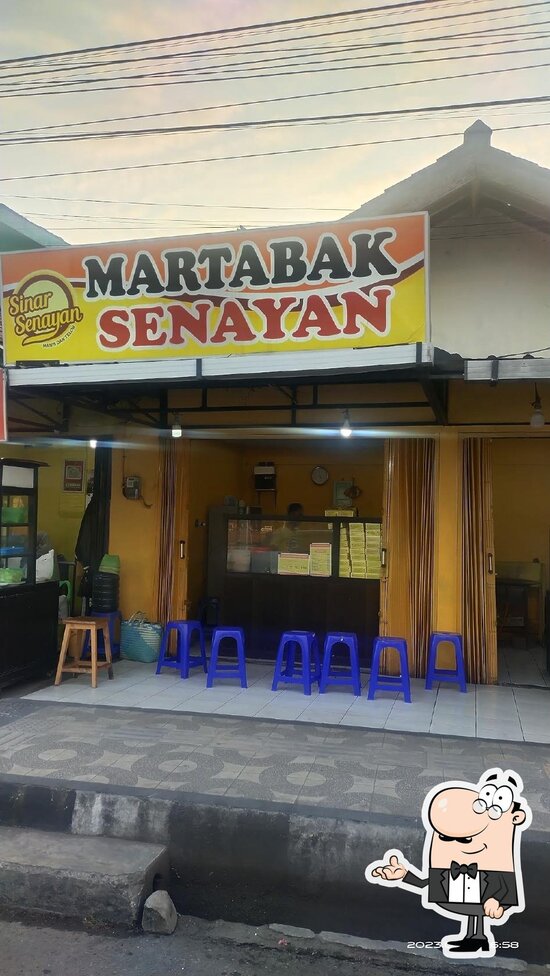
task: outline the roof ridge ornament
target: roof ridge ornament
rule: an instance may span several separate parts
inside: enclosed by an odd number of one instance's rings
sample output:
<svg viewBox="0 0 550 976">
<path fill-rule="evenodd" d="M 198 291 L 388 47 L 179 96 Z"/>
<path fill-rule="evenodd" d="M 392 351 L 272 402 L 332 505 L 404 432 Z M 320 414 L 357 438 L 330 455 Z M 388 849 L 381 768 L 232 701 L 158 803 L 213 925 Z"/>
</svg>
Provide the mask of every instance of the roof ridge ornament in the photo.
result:
<svg viewBox="0 0 550 976">
<path fill-rule="evenodd" d="M 491 144 L 492 129 L 484 122 L 480 118 L 465 130 L 463 141 L 465 146 L 476 147 L 489 147 Z"/>
</svg>

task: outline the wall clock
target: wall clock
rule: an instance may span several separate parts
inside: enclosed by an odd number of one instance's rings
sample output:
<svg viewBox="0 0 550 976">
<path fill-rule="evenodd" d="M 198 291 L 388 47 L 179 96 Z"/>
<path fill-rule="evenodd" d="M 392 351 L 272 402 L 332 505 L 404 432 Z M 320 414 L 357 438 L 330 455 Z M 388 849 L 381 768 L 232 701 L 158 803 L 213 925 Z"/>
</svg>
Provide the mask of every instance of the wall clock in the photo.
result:
<svg viewBox="0 0 550 976">
<path fill-rule="evenodd" d="M 311 474 L 311 478 L 314 484 L 320 486 L 325 485 L 329 478 L 329 473 L 323 466 L 317 466 L 313 468 Z"/>
</svg>

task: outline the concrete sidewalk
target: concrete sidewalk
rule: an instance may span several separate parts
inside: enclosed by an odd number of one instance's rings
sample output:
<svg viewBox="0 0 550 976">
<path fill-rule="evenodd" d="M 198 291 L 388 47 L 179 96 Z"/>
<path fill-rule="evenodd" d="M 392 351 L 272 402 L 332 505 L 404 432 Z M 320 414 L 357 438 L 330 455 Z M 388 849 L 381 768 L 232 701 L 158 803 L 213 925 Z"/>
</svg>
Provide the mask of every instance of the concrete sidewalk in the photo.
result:
<svg viewBox="0 0 550 976">
<path fill-rule="evenodd" d="M 180 913 L 263 925 L 274 921 L 391 942 L 434 941 L 450 931 L 449 921 L 423 909 L 419 899 L 407 892 L 365 884 L 364 867 L 391 847 L 397 847 L 412 864 L 420 865 L 424 835 L 420 814 L 426 790 L 445 779 L 477 780 L 487 767 L 515 768 L 522 776 L 535 819 L 524 840 L 522 859 L 527 908 L 506 924 L 506 937 L 519 943 L 518 957 L 528 963 L 545 963 L 550 956 L 547 880 L 550 869 L 550 745 L 338 727 L 261 719 L 101 706 L 45 703 L 30 699 L 5 699 L 0 702 L 0 824 L 164 844 L 172 862 L 170 892 Z"/>
<path fill-rule="evenodd" d="M 252 661 L 247 666 L 248 688 L 242 689 L 239 681 L 228 679 L 205 689 L 205 676 L 201 669 L 194 669 L 188 679 L 182 681 L 178 672 L 173 670 L 156 675 L 156 664 L 144 664 L 123 660 L 116 663 L 114 682 L 100 674 L 98 687 L 94 690 L 88 680 L 68 678 L 58 686 L 45 686 L 28 693 L 24 687 L 18 695 L 41 701 L 63 704 L 99 705 L 181 713 L 266 719 L 379 730 L 526 742 L 550 743 L 550 688 L 503 685 L 468 685 L 468 694 L 462 694 L 456 684 L 442 683 L 427 691 L 424 679 L 411 678 L 412 703 L 407 703 L 397 691 L 377 693 L 373 701 L 367 697 L 368 673 L 362 673 L 363 695 L 355 697 L 349 687 L 329 686 L 323 695 L 315 684 L 311 696 L 304 696 L 302 686 L 281 684 L 277 691 L 272 691 L 273 665 Z"/>
<path fill-rule="evenodd" d="M 0 778 L 9 781 L 59 783 L 81 788 L 107 786 L 128 794 L 167 797 L 177 794 L 253 801 L 256 805 L 279 804 L 312 808 L 330 815 L 354 814 L 353 820 L 373 814 L 389 814 L 417 820 L 426 791 L 444 779 L 476 780 L 487 767 L 513 768 L 522 776 L 534 816 L 533 829 L 550 831 L 550 745 L 351 728 L 235 717 L 43 702 L 27 699 L 0 700 Z"/>
</svg>

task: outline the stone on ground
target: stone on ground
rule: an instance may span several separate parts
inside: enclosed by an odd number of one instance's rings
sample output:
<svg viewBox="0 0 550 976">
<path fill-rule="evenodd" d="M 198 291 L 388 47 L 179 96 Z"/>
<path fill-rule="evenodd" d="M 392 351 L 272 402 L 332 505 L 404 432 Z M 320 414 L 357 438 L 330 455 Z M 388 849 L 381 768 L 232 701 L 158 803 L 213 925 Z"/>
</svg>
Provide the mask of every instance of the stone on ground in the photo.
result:
<svg viewBox="0 0 550 976">
<path fill-rule="evenodd" d="M 142 925 L 143 930 L 150 933 L 171 935 L 174 931 L 177 924 L 177 912 L 170 896 L 167 891 L 161 890 L 157 890 L 146 899 L 143 912 Z"/>
</svg>

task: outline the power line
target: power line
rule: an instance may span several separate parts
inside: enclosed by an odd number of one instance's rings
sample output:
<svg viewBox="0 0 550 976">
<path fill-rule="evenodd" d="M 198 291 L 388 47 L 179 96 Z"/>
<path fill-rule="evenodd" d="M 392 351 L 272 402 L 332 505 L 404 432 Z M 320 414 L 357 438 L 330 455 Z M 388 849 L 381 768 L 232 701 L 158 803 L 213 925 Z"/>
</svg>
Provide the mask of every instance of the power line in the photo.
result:
<svg viewBox="0 0 550 976">
<path fill-rule="evenodd" d="M 136 164 L 113 167 L 101 167 L 85 170 L 79 170 L 12 176 L 3 178 L 3 183 L 26 180 L 106 173 L 124 172 L 148 169 L 199 164 L 255 158 L 292 155 L 312 152 L 321 152 L 349 148 L 360 148 L 370 146 L 423 141 L 429 139 L 450 138 L 464 135 L 462 131 L 392 138 L 315 147 L 307 147 L 221 156 L 153 163 Z M 493 131 L 508 131 L 548 126 L 550 122 L 539 122 L 497 127 Z"/>
<path fill-rule="evenodd" d="M 223 103 L 212 105 L 161 112 L 140 114 L 128 116 L 103 118 L 70 123 L 61 123 L 45 126 L 39 126 L 16 130 L 4 130 L 3 135 L 20 135 L 59 129 L 70 129 L 82 125 L 86 126 L 116 122 L 133 121 L 219 110 L 230 108 L 237 108 L 305 99 L 357 93 L 371 90 L 377 86 L 368 85 L 318 92 L 309 92 L 290 95 L 283 95 L 265 99 L 255 99 L 238 102 Z M 426 79 L 415 79 L 411 81 L 395 83 L 394 87 L 406 85 L 458 79 L 508 71 L 515 71 L 548 66 L 544 63 L 519 66 L 513 66 L 485 71 L 443 76 Z M 498 52 L 503 55 L 509 52 Z"/>
<path fill-rule="evenodd" d="M 4 194 L 6 198 L 13 199 L 46 200 L 64 202 L 91 203 L 110 204 L 152 207 L 159 206 L 164 207 L 190 209 L 204 209 L 270 211 L 301 212 L 305 210 L 313 210 L 317 212 L 341 212 L 345 207 L 336 208 L 318 207 L 310 207 L 306 206 L 300 207 L 260 206 L 232 204 L 203 204 L 197 203 L 189 204 L 177 203 L 173 201 L 165 202 L 129 201 L 101 198 L 79 198 L 60 196 L 46 196 L 19 194 Z"/>
<path fill-rule="evenodd" d="M 484 102 L 453 103 L 444 105 L 434 105 L 366 112 L 360 112 L 314 116 L 293 117 L 284 119 L 265 119 L 224 123 L 215 123 L 158 129 L 142 130 L 139 135 L 151 134 L 229 132 L 237 130 L 275 127 L 280 128 L 304 124 L 323 124 L 341 122 L 372 120 L 384 118 L 402 118 L 421 114 L 430 115 L 442 112 L 485 109 L 503 106 L 537 104 L 550 102 L 550 95 L 541 95 L 522 98 L 492 100 Z M 61 136 L 42 139 L 25 140 L 35 143 L 73 140 L 77 138 L 85 139 L 94 138 L 111 138 L 134 133 L 115 131 L 102 133 L 83 134 L 79 137 L 75 136 Z M 11 141 L 0 139 L 0 145 L 9 145 Z"/>
<path fill-rule="evenodd" d="M 177 70 L 173 68 L 167 71 L 145 72 L 112 76 L 108 78 L 96 77 L 87 77 L 48 82 L 39 80 L 32 83 L 43 88 L 49 85 L 59 89 L 60 85 L 66 86 L 99 84 L 103 81 L 114 82 L 124 82 L 148 79 L 193 75 L 209 76 L 218 71 L 235 71 L 243 68 L 256 70 L 258 65 L 278 71 L 288 67 L 297 67 L 288 61 L 275 65 L 273 61 L 282 61 L 283 57 L 288 58 L 288 53 L 272 59 L 263 57 L 256 61 L 245 61 L 238 64 L 229 64 L 223 63 L 204 66 L 194 66 Z M 463 50 L 463 48 L 492 47 L 524 40 L 539 40 L 547 37 L 549 33 L 532 32 L 489 40 L 481 40 L 479 35 L 493 36 L 499 29 L 485 30 L 464 33 L 457 35 L 437 35 L 422 40 L 431 44 L 457 39 L 461 41 L 471 36 L 479 40 L 437 49 L 436 52 L 444 51 Z M 361 55 L 361 60 L 380 57 L 379 48 L 410 45 L 410 40 L 380 41 L 372 44 L 353 46 L 342 50 L 366 49 L 376 48 L 375 52 L 369 55 Z M 29 91 L 28 82 L 23 81 L 11 86 L 9 90 L 15 95 Z M 338 63 L 358 59 L 350 56 L 334 59 L 334 51 L 329 47 L 324 53 Z M 302 58 L 302 63 L 315 65 L 319 61 L 303 62 L 304 53 L 298 52 L 289 56 Z M 424 47 L 407 53 L 430 53 L 432 49 Z M 550 20 L 538 22 L 537 26 L 548 26 Z M 500 28 L 511 33 L 513 28 Z"/>
<path fill-rule="evenodd" d="M 4 132 L 3 136 L 16 136 L 27 135 L 27 138 L 0 138 L 0 145 L 8 146 L 46 143 L 67 142 L 129 137 L 140 137 L 154 135 L 172 135 L 195 131 L 212 131 L 208 126 L 178 126 L 174 127 L 157 127 L 149 129 L 132 129 L 120 131 L 107 130 L 103 132 L 79 133 L 62 133 L 48 137 L 33 134 L 41 129 L 15 130 Z M 550 67 L 550 61 L 539 64 L 519 65 L 476 72 L 463 73 L 409 81 L 366 86 L 348 91 L 370 91 L 452 80 L 461 80 L 473 77 L 478 77 L 506 72 L 529 70 L 535 68 Z M 261 128 L 265 123 L 239 122 L 224 125 L 227 127 L 244 128 L 257 125 Z M 289 124 L 299 124 L 281 120 L 270 120 L 270 125 L 275 126 Z M 299 120 L 305 124 L 320 124 L 311 118 Z M 456 106 L 442 106 L 440 110 L 453 110 Z M 357 118 L 348 118 L 348 121 L 361 121 L 364 116 Z M 328 117 L 322 117 L 322 121 L 325 125 Z M 268 102 L 281 100 L 269 98 Z M 213 130 L 224 126 L 213 126 Z M 253 102 L 252 104 L 262 104 L 262 102 Z"/>
<path fill-rule="evenodd" d="M 91 94 L 107 91 L 129 91 L 147 88 L 158 88 L 176 85 L 205 84 L 243 80 L 250 81 L 265 78 L 275 78 L 290 77 L 305 74 L 313 74 L 387 67 L 393 68 L 421 64 L 425 66 L 428 62 L 425 57 L 398 61 L 390 61 L 367 65 L 365 63 L 366 57 L 355 59 L 361 61 L 359 65 L 331 65 L 314 68 L 308 67 L 292 71 L 266 72 L 252 74 L 220 76 L 209 78 L 198 78 L 169 80 L 161 82 L 147 82 L 131 85 L 108 85 L 91 89 L 57 89 L 53 91 L 42 91 L 35 88 L 14 93 L 11 89 L 3 94 L 0 90 L 0 98 L 30 97 L 71 94 Z M 452 57 L 430 57 L 429 63 L 466 60 L 489 57 L 514 56 L 548 51 L 548 44 L 540 47 L 519 48 L 515 50 L 464 54 Z M 447 50 L 458 50 L 454 47 Z"/>
<path fill-rule="evenodd" d="M 1 75 L 2 80 L 18 78 L 34 78 L 45 72 L 73 71 L 76 66 L 80 70 L 96 67 L 110 67 L 121 64 L 127 66 L 136 64 L 142 61 L 169 60 L 225 55 L 234 56 L 240 52 L 250 55 L 261 52 L 242 50 L 247 48 L 280 43 L 279 39 L 264 39 L 242 44 L 229 48 L 214 48 L 195 51 L 179 51 L 145 56 L 140 58 L 90 62 L 67 63 L 57 66 L 47 66 L 35 72 L 24 71 L 23 74 Z M 327 37 L 334 38 L 351 33 L 355 36 L 360 33 L 368 31 L 392 30 L 410 25 L 418 25 L 418 18 L 411 21 L 362 26 L 357 25 L 342 31 L 333 31 L 312 35 L 295 35 L 288 39 L 293 45 L 302 40 L 313 41 Z M 533 29 L 547 23 L 547 21 L 535 21 L 531 23 L 491 28 L 487 26 L 487 19 L 472 22 L 485 24 L 484 30 L 448 35 L 457 38 L 490 32 L 492 33 L 515 30 Z M 429 30 L 431 25 L 442 20 L 446 21 L 470 16 L 467 11 L 454 14 L 446 14 L 422 19 L 426 26 L 420 27 L 415 32 Z M 518 7 L 506 6 L 486 9 L 485 13 L 492 14 L 513 11 L 503 17 L 489 18 L 489 24 L 496 20 L 507 19 L 520 16 L 516 11 Z M 283 52 L 286 56 L 298 57 L 302 55 L 303 50 L 288 49 L 288 41 Z M 526 8 L 544 6 L 545 0 L 537 0 L 537 2 L 519 5 L 519 10 L 524 12 Z M 411 41 L 404 39 L 397 41 L 389 41 L 379 42 L 387 45 L 406 44 Z M 378 46 L 376 42 L 361 46 L 371 47 Z M 0 71 L 4 70 L 5 62 L 0 62 Z M 429 40 L 437 40 L 440 38 L 429 38 Z"/>
<path fill-rule="evenodd" d="M 380 6 L 357 8 L 339 12 L 251 24 L 243 26 L 154 38 L 144 40 L 70 50 L 62 52 L 28 56 L 3 60 L 2 65 L 12 64 L 33 63 L 50 59 L 73 57 L 87 54 L 110 51 L 135 49 L 147 46 L 154 46 L 181 41 L 191 41 L 198 38 L 231 36 L 242 32 L 263 31 L 267 29 L 292 27 L 301 24 L 341 19 L 352 16 L 363 16 L 367 14 L 385 14 L 400 9 L 433 6 L 440 6 L 443 0 L 402 0 L 402 2 Z M 465 0 L 470 5 L 479 5 L 479 0 Z M 455 0 L 455 7 L 462 0 Z"/>
</svg>

